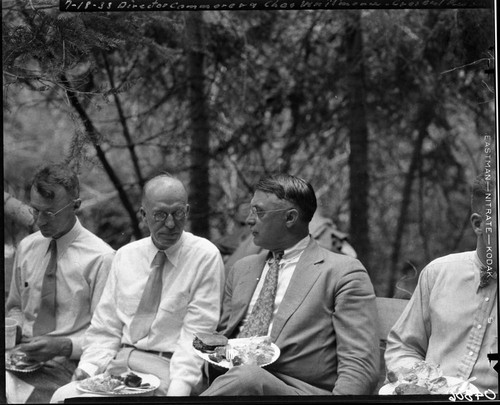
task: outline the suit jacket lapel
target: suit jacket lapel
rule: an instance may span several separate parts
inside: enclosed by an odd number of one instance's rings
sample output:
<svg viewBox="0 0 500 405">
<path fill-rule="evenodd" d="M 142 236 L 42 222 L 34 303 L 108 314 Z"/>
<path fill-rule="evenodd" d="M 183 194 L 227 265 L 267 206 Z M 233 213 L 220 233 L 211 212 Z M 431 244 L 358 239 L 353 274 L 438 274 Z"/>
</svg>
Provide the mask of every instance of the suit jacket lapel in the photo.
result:
<svg viewBox="0 0 500 405">
<path fill-rule="evenodd" d="M 271 340 L 275 342 L 287 321 L 299 306 L 306 296 L 321 273 L 318 264 L 324 261 L 323 255 L 316 242 L 312 238 L 302 255 L 297 264 L 294 272 L 274 320 L 271 332 Z"/>
<path fill-rule="evenodd" d="M 233 299 L 233 306 L 229 322 L 228 323 L 228 334 L 232 335 L 235 329 L 241 322 L 247 311 L 254 292 L 263 271 L 268 252 L 269 251 L 261 252 L 256 259 L 248 262 L 246 265 L 247 267 L 239 269 L 239 282 L 235 286 L 232 293 Z"/>
</svg>

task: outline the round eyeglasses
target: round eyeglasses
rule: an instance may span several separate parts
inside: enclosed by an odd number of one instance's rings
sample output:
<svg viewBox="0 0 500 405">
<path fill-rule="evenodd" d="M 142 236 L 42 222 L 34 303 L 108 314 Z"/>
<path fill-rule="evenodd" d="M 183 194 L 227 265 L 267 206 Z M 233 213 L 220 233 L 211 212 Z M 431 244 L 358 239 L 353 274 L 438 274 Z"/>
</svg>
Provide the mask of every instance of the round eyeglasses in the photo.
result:
<svg viewBox="0 0 500 405">
<path fill-rule="evenodd" d="M 253 205 L 250 209 L 248 216 L 249 215 L 254 215 L 258 217 L 259 219 L 263 218 L 266 213 L 273 212 L 285 211 L 293 208 L 294 207 L 290 207 L 281 209 L 267 210 L 263 210 L 254 206 Z"/>
<path fill-rule="evenodd" d="M 33 207 L 30 207 L 29 210 L 31 213 L 35 218 L 39 216 L 45 216 L 51 219 L 55 218 L 58 214 L 62 212 L 63 210 L 72 205 L 77 201 L 75 200 L 74 200 L 69 203 L 57 211 L 56 212 L 46 211 L 41 211 Z"/>
<path fill-rule="evenodd" d="M 184 208 L 180 208 L 178 209 L 177 209 L 172 212 L 168 212 L 160 211 L 153 213 L 153 219 L 157 222 L 163 222 L 167 219 L 170 214 L 173 218 L 178 221 L 185 219 L 188 211 Z"/>
</svg>

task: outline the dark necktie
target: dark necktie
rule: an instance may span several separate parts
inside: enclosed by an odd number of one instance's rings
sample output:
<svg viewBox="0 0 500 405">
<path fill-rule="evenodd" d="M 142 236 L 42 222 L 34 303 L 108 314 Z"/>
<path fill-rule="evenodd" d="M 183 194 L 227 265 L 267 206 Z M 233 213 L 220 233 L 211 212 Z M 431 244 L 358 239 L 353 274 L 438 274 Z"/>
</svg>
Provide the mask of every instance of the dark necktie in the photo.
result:
<svg viewBox="0 0 500 405">
<path fill-rule="evenodd" d="M 50 259 L 44 274 L 41 295 L 41 300 L 38 314 L 33 326 L 33 336 L 37 336 L 44 335 L 56 329 L 56 281 L 57 259 L 57 247 L 56 240 L 52 239 L 49 246 L 50 255 Z"/>
<path fill-rule="evenodd" d="M 279 263 L 283 256 L 283 252 L 276 252 L 271 262 L 264 282 L 256 303 L 249 317 L 247 322 L 242 331 L 238 336 L 240 338 L 256 336 L 264 336 L 268 334 L 269 325 L 271 324 L 274 308 L 274 304 L 276 295 L 278 280 Z"/>
<path fill-rule="evenodd" d="M 488 267 L 484 266 L 482 266 L 480 270 L 480 282 L 479 287 L 482 288 L 487 286 L 493 279 L 497 280 L 497 275 L 496 271 L 492 268 L 488 269 Z"/>
<path fill-rule="evenodd" d="M 163 268 L 167 259 L 165 253 L 161 251 L 158 251 L 152 263 L 152 269 L 143 292 L 142 297 L 137 310 L 130 327 L 130 335 L 133 343 L 134 343 L 148 335 L 153 321 L 156 316 L 161 297 L 162 289 L 163 286 L 162 277 Z"/>
</svg>

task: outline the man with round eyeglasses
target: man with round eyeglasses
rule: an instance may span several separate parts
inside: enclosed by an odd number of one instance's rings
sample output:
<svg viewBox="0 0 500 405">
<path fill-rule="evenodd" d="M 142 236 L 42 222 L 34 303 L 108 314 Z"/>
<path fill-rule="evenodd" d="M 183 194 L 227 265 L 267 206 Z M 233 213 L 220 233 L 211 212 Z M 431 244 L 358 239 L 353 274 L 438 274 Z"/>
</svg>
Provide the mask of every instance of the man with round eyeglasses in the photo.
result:
<svg viewBox="0 0 500 405">
<path fill-rule="evenodd" d="M 284 173 L 262 177 L 255 187 L 247 222 L 256 245 L 266 250 L 243 258 L 234 264 L 228 273 L 225 287 L 221 317 L 217 330 L 229 339 L 265 336 L 281 350 L 276 361 L 264 367 L 249 363 L 225 370 L 209 367 L 209 375 L 213 382 L 201 396 L 320 395 L 363 395 L 371 394 L 378 380 L 379 358 L 374 290 L 365 267 L 356 259 L 324 249 L 310 236 L 309 226 L 317 207 L 317 200 L 312 186 L 303 179 Z"/>
<path fill-rule="evenodd" d="M 28 403 L 48 402 L 56 389 L 70 381 L 82 351 L 84 332 L 90 324 L 90 320 L 104 287 L 115 251 L 105 242 L 83 227 L 76 215 L 76 210 L 80 207 L 79 182 L 76 174 L 67 164 L 48 164 L 37 171 L 32 182 L 30 193 L 31 210 L 39 230 L 22 240 L 18 246 L 14 263 L 12 280 L 6 304 L 6 315 L 17 320 L 21 330 L 21 340 L 14 350 L 24 353 L 33 361 L 45 363 L 42 368 L 32 373 L 16 373 L 16 377 L 35 387 L 27 399 Z M 9 383 L 7 384 L 7 397 L 11 395 Z"/>
<path fill-rule="evenodd" d="M 60 402 L 66 398 L 79 395 L 76 385 L 79 380 L 105 372 L 117 375 L 129 370 L 156 375 L 160 380 L 160 384 L 153 394 L 157 396 L 185 396 L 194 395 L 205 388 L 202 372 L 203 360 L 195 354 L 192 345 L 195 332 L 212 332 L 216 327 L 219 319 L 224 272 L 222 259 L 216 246 L 209 241 L 184 230 L 189 210 L 186 191 L 182 182 L 164 173 L 149 180 L 144 187 L 140 213 L 150 232 L 150 236 L 130 243 L 117 251 L 103 296 L 96 310 L 86 337 L 84 351 L 74 377 L 74 382 L 63 387 L 54 394 L 51 402 Z"/>
</svg>

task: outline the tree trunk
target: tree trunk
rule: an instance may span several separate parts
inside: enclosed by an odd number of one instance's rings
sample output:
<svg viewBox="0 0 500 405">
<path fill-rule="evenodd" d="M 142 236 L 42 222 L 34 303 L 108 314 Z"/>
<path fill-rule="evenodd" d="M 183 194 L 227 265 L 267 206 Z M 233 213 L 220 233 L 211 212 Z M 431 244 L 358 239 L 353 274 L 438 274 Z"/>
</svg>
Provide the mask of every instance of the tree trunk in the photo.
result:
<svg viewBox="0 0 500 405">
<path fill-rule="evenodd" d="M 135 211 L 118 177 L 108 161 L 104 152 L 100 146 L 98 140 L 97 132 L 90 118 L 79 101 L 75 92 L 71 90 L 70 83 L 64 75 L 60 78 L 62 83 L 66 89 L 66 94 L 72 106 L 78 114 L 84 126 L 87 135 L 91 141 L 95 149 L 98 158 L 102 164 L 104 169 L 118 193 L 120 199 L 130 218 L 133 234 L 137 240 L 143 236 L 139 226 L 139 222 Z"/>
<path fill-rule="evenodd" d="M 363 57 L 363 48 L 361 18 L 361 12 L 356 10 L 351 13 L 346 32 L 347 65 L 350 70 L 348 78 L 349 99 L 347 103 L 350 151 L 348 163 L 350 184 L 349 191 L 350 213 L 350 238 L 360 260 L 365 263 L 369 272 L 370 272 L 370 245 L 368 217 L 369 209 L 369 174 L 369 162 L 368 157 L 369 143 L 365 100 L 366 94 L 365 69 Z M 375 275 L 370 273 L 372 279 Z"/>
<path fill-rule="evenodd" d="M 204 83 L 204 52 L 202 40 L 203 21 L 202 13 L 189 13 L 186 17 L 187 44 L 188 82 L 189 90 L 188 95 L 190 120 L 189 124 L 191 145 L 190 152 L 191 156 L 189 198 L 191 208 L 190 223 L 192 232 L 197 235 L 208 238 L 210 237 L 210 228 L 209 224 L 210 208 L 209 197 L 210 193 L 209 162 L 209 147 L 210 131 L 207 113 L 207 107 Z"/>
<path fill-rule="evenodd" d="M 124 137 L 130 154 L 137 180 L 141 190 L 142 190 L 145 182 L 140 166 L 139 161 L 131 135 L 128 126 L 126 117 L 124 113 L 121 101 L 116 90 L 113 74 L 107 56 L 103 51 L 103 58 L 105 67 L 111 87 L 114 91 L 113 92 L 113 96 L 117 110 L 119 118 L 120 123 L 122 127 L 122 132 Z"/>
<path fill-rule="evenodd" d="M 409 209 L 411 202 L 413 184 L 416 174 L 419 169 L 421 163 L 422 149 L 423 143 L 428 134 L 427 128 L 432 121 L 434 104 L 427 100 L 422 100 L 421 103 L 420 111 L 415 120 L 418 133 L 414 145 L 411 159 L 409 169 L 407 174 L 403 191 L 399 217 L 393 245 L 393 251 L 391 257 L 391 269 L 389 283 L 389 289 L 388 296 L 393 297 L 395 292 L 395 288 L 397 281 L 399 260 L 404 232 L 407 222 Z"/>
</svg>

